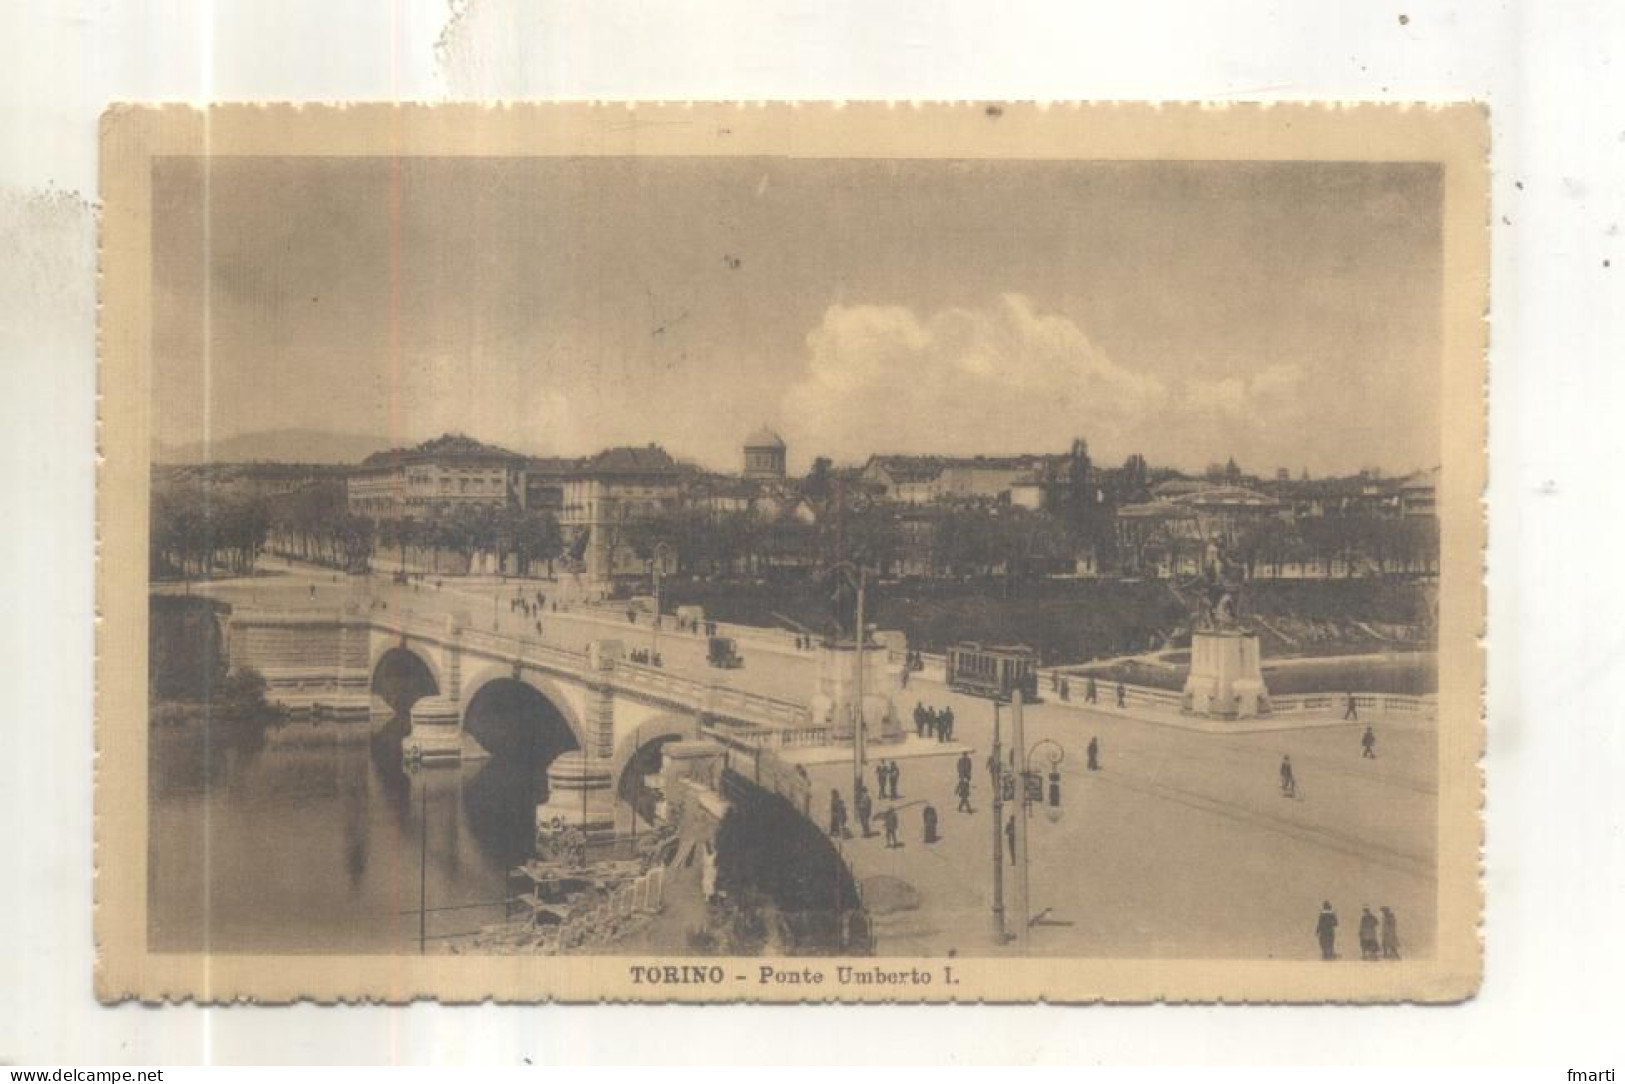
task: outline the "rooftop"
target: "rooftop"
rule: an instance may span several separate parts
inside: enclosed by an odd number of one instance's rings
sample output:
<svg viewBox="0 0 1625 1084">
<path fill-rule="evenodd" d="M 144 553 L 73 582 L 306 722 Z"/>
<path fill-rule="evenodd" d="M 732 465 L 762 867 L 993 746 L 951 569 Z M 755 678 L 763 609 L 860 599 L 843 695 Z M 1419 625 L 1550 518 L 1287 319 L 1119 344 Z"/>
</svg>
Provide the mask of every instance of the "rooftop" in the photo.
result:
<svg viewBox="0 0 1625 1084">
<path fill-rule="evenodd" d="M 753 449 L 758 448 L 765 448 L 784 449 L 786 446 L 784 441 L 776 432 L 764 425 L 752 433 L 745 439 L 744 447 Z"/>
</svg>

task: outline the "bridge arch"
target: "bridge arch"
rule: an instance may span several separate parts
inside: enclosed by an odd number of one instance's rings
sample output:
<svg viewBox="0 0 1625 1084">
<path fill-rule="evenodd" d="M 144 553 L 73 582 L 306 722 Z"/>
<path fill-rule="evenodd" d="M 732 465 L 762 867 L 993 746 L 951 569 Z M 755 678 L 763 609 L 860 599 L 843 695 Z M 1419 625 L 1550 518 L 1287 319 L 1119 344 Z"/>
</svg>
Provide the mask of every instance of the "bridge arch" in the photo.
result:
<svg viewBox="0 0 1625 1084">
<path fill-rule="evenodd" d="M 488 675 L 467 690 L 464 701 L 462 730 L 494 758 L 508 759 L 541 769 L 562 753 L 584 747 L 584 734 L 567 699 L 530 674 L 507 674 Z"/>
<path fill-rule="evenodd" d="M 443 686 L 432 659 L 403 645 L 397 644 L 384 647 L 372 660 L 370 686 L 371 694 L 386 703 L 398 716 L 408 716 L 414 703 L 423 697 L 440 695 Z"/>
<path fill-rule="evenodd" d="M 673 741 L 692 740 L 700 736 L 698 720 L 693 716 L 673 713 L 661 715 L 647 721 L 618 741 L 611 763 L 611 780 L 617 798 L 652 821 L 653 808 L 645 808 L 643 778 L 658 771 L 661 765 L 661 747 Z"/>
</svg>

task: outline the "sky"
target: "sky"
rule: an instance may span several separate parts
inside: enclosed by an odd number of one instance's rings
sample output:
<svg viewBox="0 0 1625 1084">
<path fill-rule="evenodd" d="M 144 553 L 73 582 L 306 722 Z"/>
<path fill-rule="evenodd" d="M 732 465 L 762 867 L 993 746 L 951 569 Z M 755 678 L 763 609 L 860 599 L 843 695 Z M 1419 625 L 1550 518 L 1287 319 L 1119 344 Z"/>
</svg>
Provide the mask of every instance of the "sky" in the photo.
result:
<svg viewBox="0 0 1625 1084">
<path fill-rule="evenodd" d="M 1431 164 L 695 159 L 163 158 L 154 163 L 154 410 L 156 441 L 173 446 L 273 429 L 299 428 L 372 435 L 403 445 L 453 430 L 532 454 L 585 454 L 615 443 L 659 443 L 680 458 L 737 470 L 743 436 L 765 423 L 785 436 L 793 471 L 820 455 L 857 463 L 873 452 L 962 454 L 1060 451 L 1081 435 L 1099 463 L 1131 455 L 1192 470 L 1233 456 L 1247 470 L 1342 473 L 1373 466 L 1395 474 L 1439 463 L 1441 172 Z"/>
</svg>

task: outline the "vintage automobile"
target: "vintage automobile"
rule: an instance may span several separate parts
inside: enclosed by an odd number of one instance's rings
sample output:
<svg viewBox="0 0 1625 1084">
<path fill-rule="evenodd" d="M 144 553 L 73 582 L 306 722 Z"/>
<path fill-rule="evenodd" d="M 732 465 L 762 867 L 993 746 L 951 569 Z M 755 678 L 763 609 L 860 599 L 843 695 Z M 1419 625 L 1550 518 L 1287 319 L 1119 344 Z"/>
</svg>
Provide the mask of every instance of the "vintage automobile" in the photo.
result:
<svg viewBox="0 0 1625 1084">
<path fill-rule="evenodd" d="M 737 651 L 735 639 L 715 636 L 708 639 L 708 660 L 709 666 L 726 669 L 743 667 L 743 660 Z"/>
</svg>

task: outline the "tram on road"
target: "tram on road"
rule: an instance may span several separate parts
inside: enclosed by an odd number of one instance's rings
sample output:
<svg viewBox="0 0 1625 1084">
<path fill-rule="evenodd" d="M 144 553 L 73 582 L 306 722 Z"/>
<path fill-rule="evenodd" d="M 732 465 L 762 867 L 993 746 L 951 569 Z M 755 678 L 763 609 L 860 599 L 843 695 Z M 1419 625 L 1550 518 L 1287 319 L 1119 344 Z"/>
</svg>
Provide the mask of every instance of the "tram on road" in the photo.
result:
<svg viewBox="0 0 1625 1084">
<path fill-rule="evenodd" d="M 1013 691 L 1019 689 L 1025 703 L 1038 703 L 1038 655 L 1033 649 L 1019 645 L 986 645 L 976 642 L 962 642 L 949 647 L 946 656 L 946 683 L 952 689 L 959 692 L 1001 700 L 1010 700 Z"/>
</svg>

